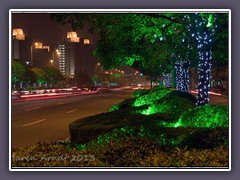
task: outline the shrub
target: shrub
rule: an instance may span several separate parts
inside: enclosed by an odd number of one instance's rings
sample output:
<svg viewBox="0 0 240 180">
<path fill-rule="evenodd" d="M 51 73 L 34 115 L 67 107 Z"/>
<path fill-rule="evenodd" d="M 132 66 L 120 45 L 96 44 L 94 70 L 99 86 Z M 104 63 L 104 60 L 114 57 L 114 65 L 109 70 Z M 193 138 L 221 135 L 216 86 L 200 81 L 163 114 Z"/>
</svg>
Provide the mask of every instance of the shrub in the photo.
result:
<svg viewBox="0 0 240 180">
<path fill-rule="evenodd" d="M 196 104 L 197 100 L 196 100 L 195 96 L 192 95 L 192 94 L 178 90 L 172 90 L 172 91 L 168 93 L 165 97 L 171 97 L 176 96 L 182 98 L 187 99 L 193 103 Z"/>
<path fill-rule="evenodd" d="M 204 106 L 199 106 L 195 108 L 191 109 L 190 109 L 182 114 L 180 118 L 178 124 L 179 122 L 180 126 L 187 127 L 206 127 L 210 128 L 221 127 L 228 127 L 228 107 L 221 105 L 206 105 Z"/>
<path fill-rule="evenodd" d="M 151 90 L 139 89 L 133 92 L 131 97 L 134 98 L 140 97 L 140 96 L 148 94 L 150 91 Z"/>
<path fill-rule="evenodd" d="M 135 100 L 135 98 L 128 98 L 130 99 L 125 99 L 124 101 L 117 104 L 116 104 L 109 109 L 109 112 L 112 112 L 120 109 L 124 109 L 131 108 L 133 103 Z"/>
<path fill-rule="evenodd" d="M 75 148 L 71 148 L 66 144 L 61 143 L 47 144 L 39 144 L 13 150 L 12 159 L 12 167 L 228 167 L 229 165 L 229 156 L 228 158 L 229 151 L 226 146 L 220 146 L 213 149 L 196 149 L 192 148 L 190 149 L 178 147 L 165 149 L 158 145 L 158 143 L 150 139 L 139 137 L 126 137 L 118 139 L 120 141 L 111 140 L 103 145 L 93 147 L 85 148 L 81 150 L 76 150 Z M 29 159 L 22 160 L 22 157 L 29 157 Z M 51 158 L 48 160 L 45 158 Z"/>
<path fill-rule="evenodd" d="M 166 96 L 168 97 L 163 97 L 163 98 L 157 101 L 152 105 L 151 104 L 147 110 L 143 110 L 141 113 L 146 115 L 160 113 L 167 113 L 172 115 L 173 117 L 178 119 L 182 113 L 191 108 L 195 107 L 195 104 L 188 100 L 189 99 L 185 99 L 175 96 Z"/>
<path fill-rule="evenodd" d="M 152 90 L 149 94 L 138 97 L 135 101 L 133 105 L 134 106 L 136 107 L 144 105 L 149 105 L 154 103 L 158 100 L 165 96 L 166 94 L 170 92 L 170 90 L 162 88 L 160 89 Z"/>
<path fill-rule="evenodd" d="M 111 112 L 115 111 L 119 109 L 121 105 L 121 103 L 120 103 L 113 105 L 109 110 L 109 112 Z"/>
<path fill-rule="evenodd" d="M 162 85 L 158 86 L 153 86 L 151 90 L 150 91 L 151 94 L 154 90 L 155 91 L 164 89 L 168 89 L 164 86 L 160 86 Z"/>
<path fill-rule="evenodd" d="M 204 149 L 212 149 L 218 146 L 227 145 L 228 145 L 228 129 L 226 128 L 202 128 L 200 129 L 196 129 L 193 131 L 188 133 L 181 137 L 182 139 L 179 144 L 183 147 L 188 146 L 189 148 Z"/>
<path fill-rule="evenodd" d="M 131 113 L 128 109 L 126 110 L 122 109 L 124 110 L 120 110 L 112 112 L 104 113 L 97 115 L 89 117 L 88 117 L 75 121 L 69 125 L 69 129 L 71 140 L 74 143 L 86 143 L 102 134 L 110 132 L 114 129 L 123 127 L 127 126 L 132 127 L 147 126 L 152 124 L 156 124 L 159 120 L 160 119 L 166 120 L 170 118 L 165 115 L 159 116 L 153 116 L 147 117 L 140 114 L 135 114 Z"/>
</svg>

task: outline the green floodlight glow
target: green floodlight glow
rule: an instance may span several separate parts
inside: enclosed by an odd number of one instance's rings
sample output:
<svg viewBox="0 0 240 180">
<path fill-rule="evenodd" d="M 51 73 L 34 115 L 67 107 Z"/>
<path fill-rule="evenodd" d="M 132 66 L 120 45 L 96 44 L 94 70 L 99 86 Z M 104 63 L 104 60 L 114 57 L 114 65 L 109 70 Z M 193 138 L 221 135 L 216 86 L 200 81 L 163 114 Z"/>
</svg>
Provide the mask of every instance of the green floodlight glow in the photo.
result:
<svg viewBox="0 0 240 180">
<path fill-rule="evenodd" d="M 145 105 L 149 105 L 154 103 L 158 100 L 160 99 L 170 92 L 170 90 L 168 89 L 158 89 L 146 95 L 141 96 L 136 99 L 133 105 L 135 107 L 137 107 Z"/>
<path fill-rule="evenodd" d="M 211 14 L 210 16 L 209 14 L 208 23 L 206 27 L 211 27 L 213 24 L 213 15 Z"/>
<path fill-rule="evenodd" d="M 192 102 L 187 99 L 182 98 L 174 96 L 170 97 L 164 97 L 160 100 L 151 105 L 146 109 L 138 111 L 140 114 L 145 115 L 152 115 L 158 113 L 165 113 L 179 116 L 184 112 L 189 109 L 195 107 L 195 103 L 194 105 Z"/>
<path fill-rule="evenodd" d="M 120 78 L 121 76 L 119 73 L 115 73 L 115 77 Z"/>
<path fill-rule="evenodd" d="M 160 121 L 158 125 L 165 127 L 194 127 L 205 128 L 228 127 L 228 108 L 224 106 L 218 105 L 207 105 L 205 106 L 201 106 L 194 108 L 190 109 L 182 114 L 177 122 L 173 123 L 168 123 Z"/>
<path fill-rule="evenodd" d="M 161 121 L 157 124 L 164 127 L 169 127 L 174 128 L 172 127 L 176 128 L 179 127 L 183 127 L 183 125 L 181 121 L 181 120 L 180 118 L 177 122 L 173 123 L 169 123 L 162 121 Z"/>
<path fill-rule="evenodd" d="M 120 102 L 119 104 L 116 104 L 112 106 L 109 110 L 109 112 L 112 112 L 118 110 L 120 106 Z"/>
<path fill-rule="evenodd" d="M 139 112 L 143 115 L 149 115 L 153 114 L 151 111 L 151 107 L 147 108 L 149 109 L 144 110 L 141 112 Z"/>
<path fill-rule="evenodd" d="M 173 127 L 176 127 L 174 128 L 179 127 L 182 125 L 181 120 L 180 119 L 179 121 L 178 121 L 175 123 L 173 123 Z"/>
</svg>

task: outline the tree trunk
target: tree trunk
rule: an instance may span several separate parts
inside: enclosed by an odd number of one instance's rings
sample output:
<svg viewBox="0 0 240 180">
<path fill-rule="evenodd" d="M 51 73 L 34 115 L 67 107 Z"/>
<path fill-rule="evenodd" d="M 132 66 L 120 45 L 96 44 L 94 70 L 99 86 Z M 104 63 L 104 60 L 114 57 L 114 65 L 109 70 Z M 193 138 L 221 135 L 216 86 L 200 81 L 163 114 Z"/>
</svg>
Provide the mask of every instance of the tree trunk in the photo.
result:
<svg viewBox="0 0 240 180">
<path fill-rule="evenodd" d="M 211 64 L 210 60 L 211 52 L 209 48 L 209 47 L 205 46 L 207 47 L 203 47 L 200 51 L 199 58 L 199 66 L 198 70 L 199 74 L 198 91 L 198 105 L 205 105 L 209 103 L 209 99 L 210 83 L 210 79 L 211 75 L 210 74 Z"/>
<path fill-rule="evenodd" d="M 176 89 L 184 92 L 188 92 L 189 90 L 189 62 L 187 61 L 179 61 L 175 63 L 176 77 Z"/>
<path fill-rule="evenodd" d="M 176 73 L 175 64 L 173 64 L 171 68 L 171 84 L 172 88 L 176 88 Z"/>
<path fill-rule="evenodd" d="M 151 90 L 153 87 L 153 80 L 151 76 L 150 78 Z"/>
<path fill-rule="evenodd" d="M 211 28 L 207 26 L 207 24 L 203 22 L 203 19 L 197 14 L 191 14 L 191 25 L 188 26 L 192 34 L 190 35 L 194 38 L 197 45 L 199 59 L 198 62 L 198 73 L 199 77 L 198 84 L 198 92 L 197 105 L 205 105 L 209 103 L 209 98 L 210 84 L 211 74 L 210 76 L 211 70 L 211 61 L 212 57 L 211 50 L 212 37 L 214 33 L 214 27 Z"/>
</svg>

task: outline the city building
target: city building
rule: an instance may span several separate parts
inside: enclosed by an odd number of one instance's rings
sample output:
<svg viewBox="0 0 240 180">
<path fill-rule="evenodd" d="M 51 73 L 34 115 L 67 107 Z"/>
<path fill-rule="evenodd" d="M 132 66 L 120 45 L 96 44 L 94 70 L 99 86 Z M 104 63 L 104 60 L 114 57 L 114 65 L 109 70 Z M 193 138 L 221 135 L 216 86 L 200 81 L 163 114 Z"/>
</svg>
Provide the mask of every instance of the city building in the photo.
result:
<svg viewBox="0 0 240 180">
<path fill-rule="evenodd" d="M 52 57 L 51 59 L 50 47 L 48 46 L 44 46 L 43 43 L 39 42 L 34 42 L 36 43 L 31 44 L 31 61 L 32 67 L 36 67 L 43 68 L 50 66 L 51 66 L 51 61 Z"/>
<path fill-rule="evenodd" d="M 25 35 L 23 30 L 18 28 L 19 29 L 13 29 L 12 40 L 12 60 L 17 60 L 21 62 L 22 63 L 30 63 L 31 58 L 30 51 L 31 38 L 30 37 Z"/>
<path fill-rule="evenodd" d="M 97 62 L 96 58 L 93 55 L 93 46 L 90 41 L 89 39 L 80 39 L 75 32 L 68 32 L 67 35 L 67 41 L 64 42 L 60 44 L 58 49 L 59 69 L 66 77 L 72 78 L 75 80 L 73 80 L 76 85 L 80 86 L 91 83 L 91 78 L 95 71 L 95 69 Z"/>
</svg>

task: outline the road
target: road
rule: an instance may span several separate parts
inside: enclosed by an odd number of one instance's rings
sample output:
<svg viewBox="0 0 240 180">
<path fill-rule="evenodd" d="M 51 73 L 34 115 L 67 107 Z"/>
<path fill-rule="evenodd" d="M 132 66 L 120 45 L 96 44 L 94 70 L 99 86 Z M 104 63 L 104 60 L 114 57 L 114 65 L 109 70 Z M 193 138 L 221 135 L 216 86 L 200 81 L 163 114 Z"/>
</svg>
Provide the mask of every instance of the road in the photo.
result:
<svg viewBox="0 0 240 180">
<path fill-rule="evenodd" d="M 20 102 L 16 102 L 12 103 L 11 116 L 11 139 L 12 147 L 16 148 L 17 147 L 31 145 L 38 142 L 50 142 L 54 141 L 63 140 L 69 138 L 69 132 L 68 127 L 70 123 L 76 120 L 89 116 L 95 115 L 103 112 L 107 112 L 111 106 L 122 101 L 126 98 L 131 96 L 132 90 L 122 90 L 120 91 L 114 91 L 99 93 L 100 94 L 80 95 L 53 99 L 30 101 Z"/>
</svg>

